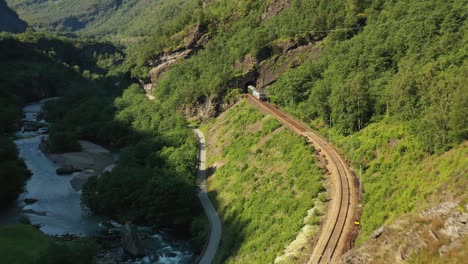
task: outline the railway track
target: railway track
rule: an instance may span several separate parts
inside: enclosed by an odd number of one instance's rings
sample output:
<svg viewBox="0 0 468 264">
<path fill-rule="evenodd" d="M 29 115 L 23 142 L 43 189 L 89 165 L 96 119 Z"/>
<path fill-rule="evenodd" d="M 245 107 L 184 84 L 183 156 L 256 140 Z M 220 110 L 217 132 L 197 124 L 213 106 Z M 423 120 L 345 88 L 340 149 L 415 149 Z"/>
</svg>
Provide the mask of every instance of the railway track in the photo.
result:
<svg viewBox="0 0 468 264">
<path fill-rule="evenodd" d="M 259 101 L 248 93 L 248 100 L 262 110 L 274 116 L 283 124 L 296 133 L 307 138 L 309 142 L 313 145 L 328 162 L 325 166 L 330 173 L 330 180 L 331 184 L 329 189 L 331 201 L 324 223 L 322 225 L 319 237 L 316 241 L 314 248 L 307 262 L 311 264 L 322 263 L 337 263 L 343 252 L 350 247 L 349 240 L 350 234 L 354 227 L 353 225 L 355 212 L 355 208 L 358 203 L 354 181 L 354 174 L 349 167 L 344 159 L 334 147 L 323 138 L 275 107 L 266 102 Z"/>
</svg>

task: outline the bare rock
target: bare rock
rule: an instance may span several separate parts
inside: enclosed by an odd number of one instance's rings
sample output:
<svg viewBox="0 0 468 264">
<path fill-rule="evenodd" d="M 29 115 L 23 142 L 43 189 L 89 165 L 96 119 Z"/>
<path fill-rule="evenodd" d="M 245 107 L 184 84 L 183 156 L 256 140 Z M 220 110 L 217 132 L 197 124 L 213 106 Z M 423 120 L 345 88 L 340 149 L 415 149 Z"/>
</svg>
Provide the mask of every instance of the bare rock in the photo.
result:
<svg viewBox="0 0 468 264">
<path fill-rule="evenodd" d="M 41 128 L 47 127 L 47 124 L 41 122 L 33 121 L 24 121 L 23 124 L 24 132 L 36 131 Z"/>
<path fill-rule="evenodd" d="M 97 172 L 95 170 L 91 169 L 87 170 L 85 170 L 81 172 L 74 172 L 70 180 L 70 183 L 74 190 L 79 191 L 81 190 L 90 177 L 97 176 Z"/>
<path fill-rule="evenodd" d="M 291 5 L 291 0 L 277 0 L 275 1 L 274 1 L 268 5 L 264 14 L 262 14 L 261 19 L 264 20 L 269 19 L 267 18 L 273 17 L 277 15 L 282 11 Z"/>
<path fill-rule="evenodd" d="M 71 174 L 77 170 L 71 165 L 63 165 L 61 166 L 60 167 L 56 169 L 56 173 L 59 175 L 64 175 Z"/>
<path fill-rule="evenodd" d="M 136 232 L 136 230 L 132 225 L 131 223 L 127 222 L 124 227 L 122 231 L 122 242 L 124 251 L 129 254 L 135 257 L 140 257 L 145 255 L 145 251 L 141 240 Z"/>
<path fill-rule="evenodd" d="M 381 227 L 379 228 L 373 232 L 372 236 L 374 239 L 378 238 L 382 235 L 384 231 L 384 227 Z"/>
<path fill-rule="evenodd" d="M 451 214 L 447 219 L 444 224 L 444 226 L 440 231 L 441 233 L 445 235 L 451 240 L 453 240 L 465 235 L 468 235 L 468 225 L 466 225 L 466 219 L 468 215 L 467 213 L 457 212 L 458 213 Z"/>
<path fill-rule="evenodd" d="M 24 202 L 27 204 L 32 204 L 37 202 L 39 200 L 31 198 L 27 198 L 23 200 L 25 201 Z"/>
<path fill-rule="evenodd" d="M 439 238 L 435 232 L 431 230 L 428 231 L 430 235 L 434 240 L 438 241 L 439 239 Z"/>
</svg>

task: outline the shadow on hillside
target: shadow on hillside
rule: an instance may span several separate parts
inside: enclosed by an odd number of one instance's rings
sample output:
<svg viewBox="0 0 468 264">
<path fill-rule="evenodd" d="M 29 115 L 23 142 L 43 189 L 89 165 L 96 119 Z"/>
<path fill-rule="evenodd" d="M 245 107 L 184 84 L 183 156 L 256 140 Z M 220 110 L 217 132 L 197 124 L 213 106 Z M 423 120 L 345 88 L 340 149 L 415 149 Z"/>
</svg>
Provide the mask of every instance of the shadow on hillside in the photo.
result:
<svg viewBox="0 0 468 264">
<path fill-rule="evenodd" d="M 213 204 L 217 210 L 218 214 L 220 218 L 222 229 L 222 235 L 220 243 L 215 259 L 214 263 L 225 263 L 227 259 L 234 257 L 237 255 L 241 246 L 245 240 L 244 231 L 247 227 L 247 222 L 241 218 L 241 213 L 236 210 L 228 215 L 226 211 L 222 211 L 218 210 L 219 206 L 218 193 L 215 191 L 209 191 L 208 194 Z"/>
<path fill-rule="evenodd" d="M 207 179 L 211 177 L 216 172 L 217 168 L 216 166 L 211 166 L 207 168 L 206 171 L 206 177 Z"/>
<path fill-rule="evenodd" d="M 112 76 L 101 75 L 99 66 L 93 67 L 97 56 L 92 50 L 81 50 L 89 59 L 80 56 L 80 51 L 67 49 L 74 43 L 62 43 L 58 40 L 23 42 L 10 36 L 0 36 L 0 99 L 8 96 L 13 102 L 11 106 L 19 112 L 17 117 L 4 121 L 8 124 L 19 121 L 21 107 L 24 103 L 50 97 L 60 96 L 58 100 L 51 101 L 45 105 L 45 115 L 50 124 L 47 146 L 62 146 L 58 152 L 71 151 L 71 147 L 79 140 L 88 140 L 108 148 L 120 150 L 120 156 L 115 169 L 100 176 L 89 178 L 82 192 L 82 199 L 92 211 L 112 218 L 122 223 L 129 221 L 135 224 L 152 225 L 161 229 L 171 229 L 172 233 L 190 235 L 190 226 L 194 217 L 203 213 L 196 196 L 197 190 L 193 171 L 195 167 L 190 155 L 191 147 L 185 122 L 182 116 L 164 112 L 145 97 L 144 92 L 125 72 L 119 73 L 113 72 Z M 6 108 L 2 101 L 1 121 Z M 64 44 L 60 51 L 50 47 Z M 91 65 L 88 75 L 82 70 Z M 74 61 L 83 59 L 83 62 Z"/>
<path fill-rule="evenodd" d="M 0 38 L 0 79 L 2 87 L 0 95 L 8 97 L 15 97 L 22 103 L 36 101 L 44 98 L 61 95 L 65 91 L 71 89 L 82 89 L 82 87 L 93 87 L 95 82 L 84 78 L 81 73 L 94 74 L 105 75 L 108 71 L 97 64 L 99 58 L 121 57 L 121 52 L 110 44 L 98 43 L 78 44 L 68 40 L 57 39 L 38 34 L 20 35 L 24 42 L 20 41 L 13 36 L 7 35 Z M 127 76 L 108 77 L 98 82 L 102 83 L 108 83 L 113 86 Z"/>
</svg>

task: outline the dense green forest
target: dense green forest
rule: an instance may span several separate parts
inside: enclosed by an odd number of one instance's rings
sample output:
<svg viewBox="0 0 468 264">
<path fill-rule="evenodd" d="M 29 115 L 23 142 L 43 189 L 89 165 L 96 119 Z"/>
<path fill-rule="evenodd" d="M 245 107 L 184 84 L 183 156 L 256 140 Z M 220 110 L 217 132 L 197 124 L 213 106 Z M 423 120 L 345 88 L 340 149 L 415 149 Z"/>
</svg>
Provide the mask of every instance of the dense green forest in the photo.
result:
<svg viewBox="0 0 468 264">
<path fill-rule="evenodd" d="M 200 213 L 196 197 L 196 138 L 186 129 L 184 116 L 170 112 L 163 112 L 153 103 L 146 98 L 141 89 L 128 78 L 128 74 L 113 65 L 121 64 L 123 55 L 118 48 L 108 43 L 88 42 L 37 33 L 26 33 L 17 36 L 4 35 L 1 47 L 6 50 L 2 54 L 2 84 L 5 101 L 11 101 L 11 108 L 4 108 L 2 124 L 13 124 L 20 116 L 20 105 L 32 100 L 50 96 L 60 95 L 61 99 L 46 106 L 47 118 L 52 124 L 47 144 L 50 152 L 63 152 L 77 150 L 77 139 L 85 139 L 114 148 L 120 148 L 122 153 L 119 165 L 115 171 L 86 186 L 84 201 L 93 209 L 124 221 L 128 220 L 163 227 L 177 227 L 188 231 L 193 215 Z M 8 112 L 16 112 L 16 116 L 9 115 Z M 145 191 L 135 186 L 145 186 Z M 150 207 L 155 211 L 147 214 Z M 127 181 L 134 184 L 121 185 Z M 117 194 L 128 193 L 125 197 Z M 116 188 L 121 188 L 120 192 L 115 192 Z M 116 195 L 108 195 L 106 190 Z M 100 195 L 96 196 L 96 187 Z M 132 177 L 139 174 L 140 178 Z"/>
<path fill-rule="evenodd" d="M 348 135 L 385 116 L 389 116 L 397 121 L 411 121 L 411 127 L 427 151 L 440 153 L 457 144 L 467 138 L 468 119 L 464 113 L 467 109 L 468 91 L 466 75 L 468 68 L 465 48 L 468 44 L 465 1 L 436 1 L 426 2 L 400 1 L 396 3 L 375 3 L 368 9 L 367 24 L 360 34 L 348 40 L 331 42 L 319 59 L 303 65 L 286 73 L 271 87 L 267 89 L 272 101 L 288 109 L 305 120 L 321 119 L 325 122 L 332 119 L 332 126 L 344 134 Z"/>
<path fill-rule="evenodd" d="M 0 181 L 1 185 L 0 200 L 0 208 L 2 209 L 7 206 L 9 206 L 11 202 L 17 199 L 18 195 L 22 192 L 25 181 L 29 178 L 30 174 L 22 160 L 18 159 L 18 153 L 16 147 L 12 141 L 0 135 Z"/>
<path fill-rule="evenodd" d="M 30 225 L 8 225 L 0 227 L 0 260 L 3 263 L 40 264 L 59 264 L 63 263 L 78 264 L 86 264 L 93 263 L 93 259 L 98 249 L 98 245 L 92 239 L 84 238 L 75 241 L 65 242 L 57 242 L 45 235 L 36 228 Z"/>
<path fill-rule="evenodd" d="M 22 113 L 21 108 L 25 103 L 44 98 L 63 94 L 66 91 L 81 86 L 90 84 L 84 76 L 89 75 L 89 69 L 103 74 L 104 70 L 95 65 L 99 57 L 106 61 L 111 53 L 117 50 L 106 51 L 106 47 L 99 51 L 102 47 L 95 43 L 87 43 L 41 34 L 27 33 L 15 35 L 0 32 L 0 101 L 2 105 L 0 112 L 0 141 L 2 152 L 2 163 L 1 178 L 2 197 L 1 204 L 5 205 L 14 200 L 23 189 L 24 182 L 28 177 L 29 173 L 26 169 L 24 163 L 16 158 L 18 154 L 14 145 L 5 133 L 15 131 L 19 126 L 19 121 Z M 11 186 L 5 182 L 12 182 Z M 100 75 L 96 72 L 95 77 Z"/>
</svg>

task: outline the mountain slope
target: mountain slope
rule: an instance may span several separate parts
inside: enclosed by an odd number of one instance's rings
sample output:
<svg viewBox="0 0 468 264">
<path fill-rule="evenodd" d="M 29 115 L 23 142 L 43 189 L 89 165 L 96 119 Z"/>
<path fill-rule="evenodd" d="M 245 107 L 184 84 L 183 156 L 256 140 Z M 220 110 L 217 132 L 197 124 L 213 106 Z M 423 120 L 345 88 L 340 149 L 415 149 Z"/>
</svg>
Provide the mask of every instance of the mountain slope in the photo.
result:
<svg viewBox="0 0 468 264">
<path fill-rule="evenodd" d="M 272 116 L 263 114 L 244 99 L 206 126 L 207 149 L 208 165 L 212 174 L 208 179 L 207 186 L 209 194 L 222 220 L 222 237 L 215 263 L 271 263 L 275 261 L 279 263 L 304 263 L 307 259 L 311 245 L 318 231 L 324 208 L 318 196 L 326 197 L 322 186 L 323 170 L 317 165 L 314 150 L 305 140 L 288 130 Z"/>
<path fill-rule="evenodd" d="M 7 0 L 11 7 L 17 11 L 21 18 L 25 19 L 30 25 L 39 30 L 54 31 L 65 33 L 75 33 L 80 35 L 93 36 L 120 35 L 134 37 L 155 35 L 160 31 L 169 29 L 162 29 L 161 26 L 170 24 L 170 21 L 184 13 L 188 14 L 194 9 L 190 6 L 197 5 L 197 1 L 189 0 L 112 0 L 99 1 L 95 0 L 77 1 L 71 0 L 49 1 L 13 0 Z"/>
<path fill-rule="evenodd" d="M 25 31 L 27 26 L 26 22 L 25 22 L 18 18 L 18 16 L 13 10 L 9 8 L 7 4 L 4 0 L 0 0 L 0 32 L 4 31 L 12 33 L 20 33 Z"/>
<path fill-rule="evenodd" d="M 137 79 L 148 80 L 151 67 L 167 66 L 164 73 L 152 78 L 155 107 L 167 114 L 177 110 L 204 120 L 219 113 L 236 94 L 250 84 L 264 91 L 272 102 L 315 128 L 341 148 L 357 171 L 362 167 L 363 209 L 361 233 L 358 239 L 358 244 L 370 241 L 372 232 L 377 228 L 442 202 L 453 202 L 453 197 L 459 197 L 462 208 L 467 201 L 462 190 L 466 189 L 466 170 L 467 158 L 465 145 L 468 138 L 468 56 L 465 48 L 468 44 L 467 0 L 401 1 L 374 1 L 342 0 L 322 1 L 280 0 L 204 1 L 186 0 L 134 1 L 100 2 L 88 0 L 75 5 L 81 27 L 64 27 L 68 18 L 70 0 L 57 1 L 58 10 L 50 1 L 9 0 L 21 14 L 46 28 L 99 36 L 110 34 L 119 37 L 125 36 L 129 55 L 125 65 Z M 184 43 L 191 30 L 201 27 L 205 29 L 196 45 Z M 230 190 L 214 183 L 217 179 L 213 179 L 213 189 L 221 197 L 229 196 Z M 191 54 L 174 60 L 176 54 Z M 46 13 L 54 17 L 53 21 L 47 21 Z M 220 258 L 236 258 L 223 253 Z M 242 248 L 240 255 L 253 248 Z"/>
<path fill-rule="evenodd" d="M 7 0 L 8 4 L 24 19 L 33 27 L 39 29 L 53 30 L 69 32 L 78 30 L 83 28 L 94 21 L 98 18 L 108 16 L 114 12 L 123 2 L 119 0 L 112 0 L 98 1 L 94 0 L 80 1 L 61 0 L 59 1 L 46 1 L 42 0 L 38 1 L 24 0 Z"/>
</svg>

